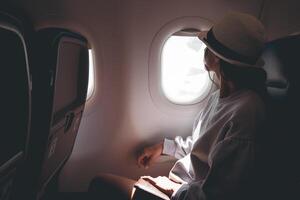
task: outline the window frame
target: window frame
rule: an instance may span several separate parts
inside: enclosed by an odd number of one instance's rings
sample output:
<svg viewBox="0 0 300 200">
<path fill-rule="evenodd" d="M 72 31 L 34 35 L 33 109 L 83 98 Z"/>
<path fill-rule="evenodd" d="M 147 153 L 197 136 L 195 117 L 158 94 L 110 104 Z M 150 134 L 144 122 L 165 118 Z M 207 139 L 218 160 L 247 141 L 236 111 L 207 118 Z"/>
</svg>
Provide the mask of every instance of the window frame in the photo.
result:
<svg viewBox="0 0 300 200">
<path fill-rule="evenodd" d="M 216 89 L 215 88 L 212 83 L 207 91 L 207 95 L 202 100 L 188 104 L 179 104 L 171 102 L 164 94 L 161 85 L 161 55 L 163 47 L 166 41 L 170 36 L 183 30 L 193 30 L 206 31 L 211 27 L 213 23 L 206 19 L 199 17 L 192 16 L 190 17 L 183 17 L 177 18 L 167 23 L 159 29 L 157 33 L 155 33 L 154 37 L 151 43 L 149 54 L 148 67 L 148 77 L 149 91 L 151 99 L 155 106 L 162 112 L 169 114 L 187 115 L 189 116 L 195 112 L 195 110 L 201 110 L 204 106 L 209 93 Z"/>
</svg>

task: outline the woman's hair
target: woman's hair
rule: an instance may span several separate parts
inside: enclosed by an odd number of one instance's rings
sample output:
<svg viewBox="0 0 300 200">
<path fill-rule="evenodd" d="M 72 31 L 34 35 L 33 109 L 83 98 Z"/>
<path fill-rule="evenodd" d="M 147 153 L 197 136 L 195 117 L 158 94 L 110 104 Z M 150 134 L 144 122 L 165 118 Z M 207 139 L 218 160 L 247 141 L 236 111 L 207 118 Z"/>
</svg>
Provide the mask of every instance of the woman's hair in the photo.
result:
<svg viewBox="0 0 300 200">
<path fill-rule="evenodd" d="M 266 71 L 260 68 L 248 67 L 243 67 L 235 66 L 221 59 L 220 62 L 220 71 L 221 75 L 225 80 L 229 80 L 233 82 L 235 86 L 239 89 L 249 89 L 254 91 L 260 95 L 263 99 L 266 99 L 267 95 L 266 86 L 265 84 L 266 80 Z"/>
</svg>

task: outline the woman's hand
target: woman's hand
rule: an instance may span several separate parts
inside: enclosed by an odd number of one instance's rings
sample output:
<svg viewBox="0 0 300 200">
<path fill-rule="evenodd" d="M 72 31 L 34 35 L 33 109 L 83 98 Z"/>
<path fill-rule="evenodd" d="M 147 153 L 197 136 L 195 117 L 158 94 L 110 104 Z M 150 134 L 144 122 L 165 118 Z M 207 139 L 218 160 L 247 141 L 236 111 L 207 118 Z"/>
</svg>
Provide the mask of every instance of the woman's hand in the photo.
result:
<svg viewBox="0 0 300 200">
<path fill-rule="evenodd" d="M 154 186 L 159 190 L 168 196 L 171 197 L 173 193 L 176 193 L 178 189 L 183 185 L 180 183 L 175 182 L 164 176 L 161 176 L 154 178 L 150 176 L 142 176 L 144 177 L 140 177 L 145 180 Z"/>
<path fill-rule="evenodd" d="M 162 153 L 163 149 L 163 142 L 161 142 L 157 144 L 149 147 L 144 148 L 141 154 L 138 156 L 137 161 L 139 167 L 143 167 L 147 169 L 150 165 L 158 159 Z"/>
</svg>

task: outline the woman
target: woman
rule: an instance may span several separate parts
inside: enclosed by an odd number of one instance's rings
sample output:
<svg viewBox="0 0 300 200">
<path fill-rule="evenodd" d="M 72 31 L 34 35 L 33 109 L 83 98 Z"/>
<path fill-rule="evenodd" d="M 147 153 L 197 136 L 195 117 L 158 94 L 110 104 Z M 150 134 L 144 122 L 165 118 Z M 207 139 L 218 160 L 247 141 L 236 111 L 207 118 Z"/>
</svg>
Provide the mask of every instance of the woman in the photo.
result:
<svg viewBox="0 0 300 200">
<path fill-rule="evenodd" d="M 138 158 L 138 166 L 148 167 L 162 154 L 174 156 L 179 159 L 171 170 L 168 177 L 142 177 L 173 199 L 187 199 L 191 200 L 218 199 L 246 199 L 245 194 L 251 187 L 254 169 L 254 161 L 256 137 L 265 120 L 265 85 L 266 74 L 262 68 L 263 62 L 260 58 L 265 43 L 265 34 L 263 25 L 254 17 L 247 14 L 234 12 L 227 15 L 217 23 L 207 32 L 201 32 L 198 37 L 208 46 L 205 51 L 204 62 L 206 70 L 215 73 L 217 80 L 211 80 L 220 88 L 209 96 L 205 109 L 200 114 L 195 123 L 196 127 L 194 137 L 189 137 L 184 141 L 180 136 L 172 140 L 167 139 L 153 146 L 145 148 L 143 152 Z M 126 188 L 128 192 L 134 182 L 122 178 L 123 181 L 119 188 Z M 108 182 L 115 184 L 119 178 L 107 178 Z"/>
</svg>

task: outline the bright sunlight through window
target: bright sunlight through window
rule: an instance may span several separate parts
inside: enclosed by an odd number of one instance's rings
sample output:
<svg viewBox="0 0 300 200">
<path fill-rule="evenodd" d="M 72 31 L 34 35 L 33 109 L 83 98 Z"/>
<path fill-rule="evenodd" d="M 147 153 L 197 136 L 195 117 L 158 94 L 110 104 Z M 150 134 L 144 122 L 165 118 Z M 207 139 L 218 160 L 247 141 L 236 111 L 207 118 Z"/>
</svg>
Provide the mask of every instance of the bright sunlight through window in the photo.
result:
<svg viewBox="0 0 300 200">
<path fill-rule="evenodd" d="M 88 99 L 92 96 L 94 89 L 95 78 L 94 71 L 94 62 L 93 53 L 91 49 L 89 49 L 89 77 L 88 82 L 87 99 Z"/>
<path fill-rule="evenodd" d="M 201 97 L 205 92 L 208 87 L 209 83 L 209 79 L 208 74 L 205 69 L 203 61 L 204 54 L 205 44 L 198 39 L 197 36 L 182 36 L 172 35 L 166 42 L 163 48 L 161 60 L 162 74 L 162 88 L 165 95 L 169 100 L 175 103 L 182 104 L 190 104 L 199 101 Z"/>
</svg>

